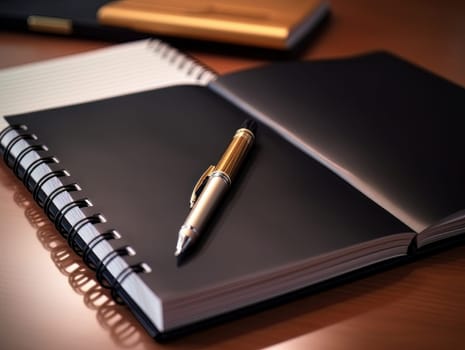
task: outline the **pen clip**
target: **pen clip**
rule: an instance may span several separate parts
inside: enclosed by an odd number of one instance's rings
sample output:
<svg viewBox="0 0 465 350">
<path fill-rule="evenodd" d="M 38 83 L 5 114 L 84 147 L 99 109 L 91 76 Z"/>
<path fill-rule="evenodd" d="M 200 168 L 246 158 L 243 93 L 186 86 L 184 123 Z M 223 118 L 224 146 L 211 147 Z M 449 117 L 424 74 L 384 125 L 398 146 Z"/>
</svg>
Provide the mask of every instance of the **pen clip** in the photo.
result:
<svg viewBox="0 0 465 350">
<path fill-rule="evenodd" d="M 194 187 L 190 198 L 190 207 L 192 208 L 194 205 L 198 197 L 202 191 L 208 179 L 214 171 L 216 166 L 212 165 L 210 165 L 201 176 Z"/>
</svg>

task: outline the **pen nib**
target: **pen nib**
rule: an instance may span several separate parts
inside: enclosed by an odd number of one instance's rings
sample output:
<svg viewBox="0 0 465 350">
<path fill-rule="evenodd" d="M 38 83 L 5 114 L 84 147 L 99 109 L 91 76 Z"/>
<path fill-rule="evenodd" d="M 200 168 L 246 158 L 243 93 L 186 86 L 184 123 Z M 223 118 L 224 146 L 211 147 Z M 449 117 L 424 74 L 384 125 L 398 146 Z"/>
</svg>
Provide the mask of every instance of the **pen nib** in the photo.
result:
<svg viewBox="0 0 465 350">
<path fill-rule="evenodd" d="M 191 242 L 191 238 L 188 236 L 184 235 L 180 235 L 177 242 L 175 254 L 174 255 L 178 257 L 185 252 L 187 248 L 190 244 Z"/>
</svg>

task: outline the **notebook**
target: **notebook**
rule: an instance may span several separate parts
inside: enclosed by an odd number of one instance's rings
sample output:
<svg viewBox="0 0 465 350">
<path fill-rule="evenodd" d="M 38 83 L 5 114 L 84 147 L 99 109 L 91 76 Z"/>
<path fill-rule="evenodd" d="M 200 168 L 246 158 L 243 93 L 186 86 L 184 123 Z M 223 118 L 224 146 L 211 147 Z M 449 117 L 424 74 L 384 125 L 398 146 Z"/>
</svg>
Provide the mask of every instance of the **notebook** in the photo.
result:
<svg viewBox="0 0 465 350">
<path fill-rule="evenodd" d="M 326 0 L 254 1 L 237 0 L 233 1 L 219 0 L 188 1 L 184 0 L 155 1 L 133 0 L 116 1 L 108 0 L 63 1 L 43 0 L 36 1 L 26 0 L 5 0 L 0 3 L 0 15 L 2 27 L 69 35 L 73 35 L 104 39 L 121 40 L 136 39 L 148 34 L 185 39 L 198 40 L 281 51 L 292 51 L 304 42 L 328 13 L 329 5 Z"/>
<path fill-rule="evenodd" d="M 100 283 L 112 289 L 115 298 L 124 301 L 153 338 L 162 339 L 243 314 L 326 284 L 337 284 L 364 271 L 404 261 L 463 237 L 465 200 L 463 139 L 464 89 L 388 53 L 378 52 L 340 59 L 278 63 L 220 76 L 163 43 L 152 39 L 50 61 L 0 71 L 2 115 L 7 115 L 0 137 L 3 158 L 29 190 L 73 249 L 95 272 Z M 256 141 L 246 162 L 188 261 L 179 266 L 174 255 L 178 231 L 188 213 L 191 190 L 207 166 L 217 160 L 240 124 L 247 117 L 257 121 Z M 48 92 L 32 100 L 38 88 L 47 86 Z M 10 90 L 21 91 L 30 85 L 32 90 L 17 95 Z M 96 91 L 86 95 L 89 85 Z M 65 74 L 50 75 L 54 69 Z"/>
</svg>

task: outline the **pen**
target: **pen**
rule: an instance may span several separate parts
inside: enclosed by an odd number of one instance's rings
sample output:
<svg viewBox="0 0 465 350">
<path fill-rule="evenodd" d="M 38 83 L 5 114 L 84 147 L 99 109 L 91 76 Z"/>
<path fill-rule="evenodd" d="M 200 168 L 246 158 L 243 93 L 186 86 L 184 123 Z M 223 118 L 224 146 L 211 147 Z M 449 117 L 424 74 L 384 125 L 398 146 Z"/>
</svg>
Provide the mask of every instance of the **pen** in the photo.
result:
<svg viewBox="0 0 465 350">
<path fill-rule="evenodd" d="M 229 145 L 216 165 L 210 165 L 200 178 L 194 188 L 190 200 L 190 205 L 191 209 L 184 223 L 179 230 L 175 256 L 181 256 L 197 239 L 212 214 L 231 185 L 232 180 L 243 162 L 254 141 L 255 122 L 247 119 L 235 133 Z"/>
</svg>

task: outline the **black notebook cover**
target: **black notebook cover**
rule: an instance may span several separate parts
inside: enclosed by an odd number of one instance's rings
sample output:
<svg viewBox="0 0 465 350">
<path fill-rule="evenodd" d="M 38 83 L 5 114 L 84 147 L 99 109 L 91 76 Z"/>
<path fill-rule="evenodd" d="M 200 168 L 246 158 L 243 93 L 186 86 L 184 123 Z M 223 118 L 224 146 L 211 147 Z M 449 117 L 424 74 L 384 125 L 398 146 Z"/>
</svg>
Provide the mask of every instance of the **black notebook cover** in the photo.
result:
<svg viewBox="0 0 465 350">
<path fill-rule="evenodd" d="M 152 269 L 151 273 L 139 275 L 163 302 L 194 293 L 218 289 L 226 283 L 243 280 L 253 283 L 258 278 L 280 268 L 368 241 L 381 239 L 387 235 L 411 231 L 406 226 L 324 167 L 264 125 L 259 125 L 256 143 L 244 169 L 210 225 L 197 250 L 186 264 L 178 266 L 173 254 L 178 230 L 189 210 L 188 201 L 192 187 L 205 168 L 216 161 L 236 130 L 247 115 L 211 91 L 201 87 L 184 86 L 164 89 L 86 104 L 7 118 L 11 124 L 26 124 L 29 132 L 38 135 L 40 142 L 46 144 L 83 190 L 77 197 L 88 197 L 95 206 L 91 210 L 103 214 L 108 221 L 103 226 L 116 228 L 124 236 L 122 240 L 108 241 L 116 248 L 128 243 L 138 253 L 128 261 L 146 262 Z M 277 295 L 271 288 L 264 295 L 252 297 L 252 304 Z M 198 310 L 198 321 L 211 315 L 211 310 Z M 232 311 L 236 306 L 232 303 L 221 308 L 222 312 Z M 314 282 L 328 278 L 322 274 Z"/>
<path fill-rule="evenodd" d="M 319 160 L 415 230 L 420 232 L 444 218 L 465 208 L 465 189 L 463 182 L 465 175 L 465 143 L 462 135 L 465 129 L 465 92 L 463 88 L 387 52 L 376 52 L 345 59 L 294 62 L 275 64 L 222 76 L 212 84 L 214 89 L 256 117 L 282 131 L 290 141 Z"/>
<path fill-rule="evenodd" d="M 25 124 L 29 129 L 18 133 L 37 135 L 38 141 L 29 139 L 32 144 L 45 144 L 50 151 L 39 151 L 42 157 L 56 156 L 60 162 L 49 166 L 52 170 L 65 169 L 72 175 L 61 179 L 64 183 L 78 183 L 83 190 L 70 193 L 75 200 L 88 198 L 95 206 L 81 209 L 87 214 L 101 213 L 106 219 L 106 223 L 94 223 L 99 233 L 116 228 L 123 238 L 106 241 L 114 250 L 131 245 L 137 255 L 123 258 L 129 265 L 148 264 L 150 273 L 133 272 L 151 290 L 162 307 L 144 304 L 138 284 L 124 284 L 107 269 L 103 276 L 124 299 L 151 334 L 156 337 L 172 334 L 192 325 L 246 307 L 250 307 L 308 286 L 339 277 L 368 265 L 377 268 L 380 261 L 406 255 L 409 248 L 415 249 L 417 227 L 403 223 L 376 202 L 378 198 L 351 185 L 350 176 L 371 181 L 373 188 L 384 191 L 407 209 L 414 207 L 416 215 L 430 214 L 423 227 L 464 207 L 462 154 L 463 106 L 463 89 L 383 52 L 345 60 L 279 64 L 221 77 L 208 87 L 178 86 L 67 107 L 8 117 L 9 124 Z M 192 255 L 185 264 L 178 265 L 174 255 L 177 232 L 189 211 L 189 199 L 193 186 L 206 168 L 216 162 L 243 120 L 252 116 L 259 120 L 256 142 L 246 163 Z M 87 240 L 72 229 L 72 218 L 66 218 L 57 224 L 76 251 L 86 249 Z M 44 181 L 31 176 L 31 165 L 21 163 L 17 170 L 19 176 L 33 179 L 25 182 L 29 189 L 44 187 Z M 2 141 L 5 161 L 14 168 L 19 153 Z M 90 257 L 93 264 L 105 267 L 109 261 L 96 255 Z M 64 209 L 52 205 L 44 209 L 53 216 Z M 36 192 L 39 204 L 47 199 L 47 194 Z"/>
<path fill-rule="evenodd" d="M 8 29 L 31 30 L 42 32 L 49 32 L 57 34 L 72 34 L 78 36 L 117 40 L 120 41 L 141 38 L 142 34 L 122 28 L 105 26 L 98 23 L 97 16 L 97 10 L 111 0 L 81 0 L 77 1 L 71 0 L 2 0 L 0 3 L 0 9 L 1 27 Z M 50 19 L 58 19 L 60 24 L 54 29 L 42 24 L 49 23 Z M 33 18 L 36 17 L 42 18 L 40 25 L 34 25 Z"/>
<path fill-rule="evenodd" d="M 318 3 L 309 13 L 303 12 L 300 20 L 291 27 L 273 27 L 276 23 L 281 24 L 283 20 L 280 15 L 284 6 L 264 3 L 262 7 L 258 6 L 249 6 L 246 2 L 230 6 L 225 2 L 208 1 L 189 6 L 189 2 L 170 3 L 170 1 L 136 2 L 123 4 L 121 8 L 107 10 L 104 19 L 99 12 L 105 5 L 118 6 L 118 0 L 1 0 L 0 5 L 0 28 L 93 38 L 120 42 L 145 38 L 153 35 L 194 50 L 223 51 L 236 55 L 283 58 L 296 57 L 318 33 L 319 22 L 327 21 L 329 6 L 326 2 Z M 234 36 L 234 26 L 224 34 L 222 26 L 229 21 L 238 26 L 260 26 L 263 31 L 285 31 L 289 37 L 281 48 L 259 40 L 248 44 Z M 208 22 L 217 20 L 218 26 L 200 26 L 207 34 L 198 34 L 199 30 L 196 26 L 204 20 Z M 302 10 L 308 10 L 313 1 L 309 1 L 302 6 Z M 177 19 L 178 15 L 186 15 L 187 18 Z M 258 35 L 252 31 L 249 36 Z M 267 40 L 266 35 L 263 40 Z"/>
</svg>

